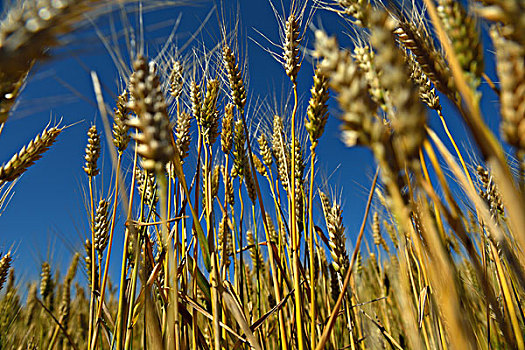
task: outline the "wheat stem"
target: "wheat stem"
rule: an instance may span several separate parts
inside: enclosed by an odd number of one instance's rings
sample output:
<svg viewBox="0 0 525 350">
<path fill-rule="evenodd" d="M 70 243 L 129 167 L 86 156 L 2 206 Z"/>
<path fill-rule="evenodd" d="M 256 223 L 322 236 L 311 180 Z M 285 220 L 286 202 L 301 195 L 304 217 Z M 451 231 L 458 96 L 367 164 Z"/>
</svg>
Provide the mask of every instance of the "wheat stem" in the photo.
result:
<svg viewBox="0 0 525 350">
<path fill-rule="evenodd" d="M 309 259 L 310 277 L 311 307 L 310 311 L 311 323 L 311 349 L 315 349 L 316 339 L 316 289 L 317 284 L 315 280 L 314 261 L 315 250 L 314 241 L 314 236 L 313 205 L 314 178 L 315 174 L 315 150 L 317 145 L 317 141 L 313 141 L 310 148 L 311 152 L 310 181 L 308 205 L 309 225 L 309 248 L 310 254 Z"/>
<path fill-rule="evenodd" d="M 120 282 L 118 306 L 116 330 L 116 349 L 123 349 L 123 330 L 125 318 L 124 309 L 125 308 L 126 290 L 127 263 L 128 257 L 128 248 L 130 240 L 130 234 L 132 230 L 132 224 L 126 226 L 124 240 L 122 259 L 121 263 Z M 130 187 L 130 194 L 128 206 L 128 214 L 126 223 L 129 223 L 131 218 L 131 210 L 133 202 L 136 177 L 136 173 L 138 154 L 135 147 L 133 166 L 132 179 Z"/>
<path fill-rule="evenodd" d="M 91 339 L 93 332 L 94 313 L 96 306 L 95 288 L 96 276 L 96 269 L 97 269 L 95 257 L 95 248 L 93 243 L 91 249 L 91 290 L 90 313 L 89 321 L 88 344 L 88 349 L 90 349 Z M 94 210 L 93 187 L 93 176 L 89 176 L 89 187 L 90 203 L 91 211 L 90 215 L 91 223 L 91 242 L 94 242 L 95 238 L 94 217 Z"/>
<path fill-rule="evenodd" d="M 290 191 L 290 199 L 291 207 L 290 214 L 291 222 L 292 250 L 294 278 L 295 302 L 295 317 L 297 333 L 298 349 L 303 350 L 304 348 L 304 340 L 302 316 L 302 307 L 300 283 L 300 265 L 299 234 L 297 228 L 296 205 L 296 200 L 295 196 L 296 188 L 295 184 L 296 178 L 295 174 L 296 162 L 296 155 L 293 149 L 292 149 L 291 156 L 291 180 L 289 185 Z M 295 126 L 295 120 L 298 106 L 297 83 L 293 82 L 294 102 L 294 106 L 291 119 L 291 138 L 292 148 L 295 146 L 296 135 Z"/>
</svg>

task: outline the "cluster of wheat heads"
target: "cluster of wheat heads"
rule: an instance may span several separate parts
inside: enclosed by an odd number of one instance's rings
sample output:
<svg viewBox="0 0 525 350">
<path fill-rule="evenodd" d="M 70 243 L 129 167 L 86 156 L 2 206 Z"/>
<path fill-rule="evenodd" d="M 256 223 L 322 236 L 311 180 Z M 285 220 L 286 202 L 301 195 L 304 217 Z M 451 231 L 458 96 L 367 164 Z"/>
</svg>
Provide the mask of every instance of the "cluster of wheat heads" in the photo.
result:
<svg viewBox="0 0 525 350">
<path fill-rule="evenodd" d="M 89 232 L 84 251 L 75 255 L 65 277 L 47 262 L 42 263 L 41 280 L 23 293 L 15 283 L 11 252 L 0 257 L 0 289 L 6 289 L 0 300 L 0 346 L 8 348 L 169 349 L 406 349 L 524 349 L 525 316 L 520 302 L 525 296 L 525 27 L 525 3 L 520 0 L 484 0 L 471 3 L 449 0 L 427 0 L 409 7 L 362 0 L 339 0 L 292 6 L 289 13 L 278 15 L 282 52 L 276 55 L 282 63 L 293 99 L 286 113 L 272 115 L 269 128 L 252 129 L 258 115 L 249 108 L 245 68 L 231 35 L 222 30 L 222 38 L 209 53 L 169 56 L 154 61 L 141 53 L 134 57 L 125 87 L 112 108 L 105 108 L 101 93 L 98 97 L 102 116 L 112 110 L 113 124 L 104 134 L 94 125 L 88 130 L 84 169 L 88 186 Z M 349 146 L 369 147 L 378 165 L 359 233 L 344 230 L 342 206 L 316 178 L 316 152 L 328 118 L 329 89 L 338 106 L 343 141 Z M 317 29 L 312 50 L 305 50 L 309 8 L 336 13 L 357 32 L 352 49 L 340 48 L 337 38 Z M 62 128 L 47 128 L 0 169 L 0 181 L 6 184 L 21 175 L 54 141 Z M 495 90 L 501 112 L 501 139 L 484 124 L 480 84 L 486 82 Z M 468 164 L 456 143 L 457 134 L 445 122 L 453 115 L 462 117 L 481 160 Z M 28 44 L 9 45 L 15 51 L 0 51 L 1 71 L 25 54 L 30 62 L 41 58 L 43 50 L 26 50 L 32 37 L 22 37 Z M 480 23 L 489 27 L 498 77 L 485 74 Z M 113 153 L 114 180 L 108 188 L 101 188 L 99 156 L 105 144 Z M 314 76 L 308 104 L 302 116 L 297 79 L 299 74 Z M 23 72 L 4 78 L 13 100 L 31 64 L 10 71 Z M 116 245 L 122 246 L 120 276 L 109 276 L 109 262 Z M 9 14 L 0 26 L 0 47 L 14 31 Z M 45 13 L 46 1 L 27 1 L 28 15 Z M 56 19 L 44 33 L 60 35 L 64 21 Z M 87 275 L 87 287 L 74 280 L 79 262 Z M 508 165 L 509 149 L 519 164 L 517 172 Z M 74 13 L 77 2 L 50 1 L 64 6 Z M 308 70 L 303 52 L 310 52 L 315 66 Z M 433 130 L 426 119 L 438 117 L 440 130 Z M 443 110 L 439 99 L 447 99 L 454 108 Z M 352 252 L 346 248 L 347 235 L 356 242 Z M 118 206 L 125 212 L 125 223 L 117 219 Z M 124 241 L 113 240 L 122 231 Z M 20 294 L 28 295 L 25 303 L 20 302 Z M 49 13 L 59 16 L 61 7 Z M 363 236 L 370 231 L 370 244 Z M 7 110 L 11 102 L 1 101 Z"/>
</svg>

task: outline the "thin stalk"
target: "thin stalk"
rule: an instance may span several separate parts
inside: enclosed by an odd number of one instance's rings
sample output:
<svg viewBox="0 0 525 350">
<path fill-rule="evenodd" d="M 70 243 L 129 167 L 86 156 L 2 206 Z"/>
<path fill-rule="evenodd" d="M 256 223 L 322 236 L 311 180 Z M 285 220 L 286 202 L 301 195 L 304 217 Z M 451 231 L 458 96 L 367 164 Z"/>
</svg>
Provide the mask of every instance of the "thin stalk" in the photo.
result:
<svg viewBox="0 0 525 350">
<path fill-rule="evenodd" d="M 239 284 L 237 287 L 240 294 L 240 298 L 242 305 L 245 305 L 244 300 L 244 275 L 245 271 L 244 266 L 244 258 L 242 250 L 243 244 L 243 231 L 244 207 L 244 203 L 242 195 L 242 178 L 240 178 L 239 183 L 239 191 L 238 189 L 239 195 L 240 208 L 239 227 L 239 231 L 238 235 L 239 243 L 240 255 L 239 259 L 240 263 L 239 275 L 240 281 L 239 279 Z"/>
<path fill-rule="evenodd" d="M 132 320 L 134 312 L 134 304 L 137 286 L 140 258 L 141 246 L 141 241 L 140 232 L 132 232 L 135 241 L 134 252 L 134 261 L 131 279 L 131 291 L 130 296 L 126 321 L 126 327 L 125 332 L 126 332 L 124 349 L 130 349 L 130 345 L 132 340 Z M 142 222 L 144 221 L 144 214 L 145 198 L 147 181 L 144 181 L 140 205 L 139 221 Z M 148 214 L 147 220 L 149 220 L 152 210 L 150 210 L 150 214 Z M 165 276 L 165 281 L 167 278 Z"/>
<path fill-rule="evenodd" d="M 128 228 L 131 226 L 126 226 L 124 243 L 122 260 L 121 265 L 121 272 L 119 296 L 119 301 L 117 317 L 117 337 L 116 335 L 117 343 L 117 349 L 123 349 L 123 342 L 122 335 L 123 337 L 124 313 L 124 303 L 125 299 L 127 268 L 127 262 L 129 239 L 130 232 L 132 229 Z M 136 177 L 135 176 L 135 171 L 137 164 L 137 153 L 135 148 L 134 156 L 133 171 L 132 181 L 130 187 L 130 194 L 128 206 L 128 213 L 126 222 L 129 222 L 131 218 L 131 214 L 134 194 L 133 196 L 135 184 Z"/>
<path fill-rule="evenodd" d="M 262 314 L 261 307 L 261 293 L 260 272 L 260 268 L 259 261 L 257 258 L 255 262 L 254 262 L 256 270 L 257 282 L 257 292 L 258 296 L 257 305 L 258 313 L 257 318 L 260 318 Z M 259 242 L 258 238 L 257 227 L 255 219 L 255 205 L 252 205 L 252 217 L 254 221 L 254 241 L 256 253 L 256 256 L 258 259 L 259 255 Z"/>
<path fill-rule="evenodd" d="M 291 169 L 290 194 L 291 212 L 290 219 L 292 242 L 293 272 L 295 301 L 295 312 L 298 347 L 299 350 L 304 350 L 304 340 L 302 316 L 302 302 L 300 284 L 300 254 L 299 245 L 300 247 L 299 236 L 297 230 L 296 205 L 295 200 L 295 149 L 294 151 L 296 138 L 295 131 L 295 122 L 298 102 L 297 89 L 297 83 L 294 82 L 293 86 L 294 98 L 294 106 L 291 119 L 291 140 L 292 144 L 291 159 Z"/>
<path fill-rule="evenodd" d="M 134 264 L 132 273 L 131 282 L 131 290 L 129 303 L 129 307 L 127 315 L 126 329 L 126 333 L 124 349 L 130 349 L 130 345 L 132 340 L 132 321 L 133 315 L 134 303 L 136 292 L 138 279 L 138 275 L 140 259 L 140 237 L 138 233 L 135 236 L 136 243 L 135 248 Z"/>
<path fill-rule="evenodd" d="M 93 186 L 93 177 L 89 175 L 89 189 L 91 212 L 90 218 L 91 220 L 91 240 L 92 244 L 91 251 L 91 262 L 92 260 L 91 269 L 91 286 L 90 309 L 89 321 L 88 340 L 88 349 L 90 349 L 91 339 L 93 332 L 94 310 L 95 312 L 96 302 L 95 297 L 96 269 L 97 269 L 95 257 L 95 248 L 94 244 L 95 240 L 94 235 L 94 209 Z"/>
<path fill-rule="evenodd" d="M 226 236 L 227 232 L 233 232 L 233 230 L 227 230 L 225 229 L 223 233 L 223 242 L 218 242 L 218 244 L 222 246 L 221 266 L 221 279 L 226 280 L 228 275 L 226 265 L 226 260 L 229 259 L 226 246 L 228 241 L 229 237 Z M 222 175 L 225 180 L 228 175 L 228 154 L 225 154 L 225 161 L 224 170 Z M 224 200 L 224 215 L 228 222 L 228 203 Z M 221 316 L 222 323 L 226 325 L 226 313 L 224 309 L 222 309 Z M 223 326 L 222 331 L 222 338 L 227 340 L 227 331 Z M 236 254 L 233 254 L 234 264 L 234 271 L 236 271 Z M 227 190 L 225 185 L 225 199 Z M 235 246 L 235 243 L 233 239 L 233 246 Z M 232 216 L 233 214 L 233 207 L 232 209 Z M 228 225 L 228 223 L 225 224 Z"/>
<path fill-rule="evenodd" d="M 310 310 L 311 324 L 311 333 L 310 337 L 311 343 L 311 349 L 315 349 L 316 339 L 316 289 L 314 265 L 314 257 L 315 253 L 314 240 L 314 232 L 313 228 L 314 224 L 313 219 L 313 198 L 315 163 L 315 150 L 317 145 L 317 141 L 313 141 L 310 148 L 311 152 L 310 181 L 309 188 L 308 210 L 309 220 L 308 228 L 309 227 L 309 255 L 310 278 L 311 306 Z"/>
<path fill-rule="evenodd" d="M 450 132 L 448 127 L 441 110 L 437 111 L 444 129 L 447 135 L 447 136 L 451 142 L 458 157 L 469 182 L 471 186 L 475 188 L 469 172 L 463 157 L 454 139 Z"/>
<path fill-rule="evenodd" d="M 210 176 L 210 159 L 212 155 L 212 150 L 204 145 L 205 159 L 204 181 L 204 185 L 206 189 L 205 194 L 206 195 L 205 202 L 205 209 L 208 237 L 208 242 L 213 242 L 213 246 L 209 247 L 211 251 L 212 259 L 212 270 L 211 275 L 212 279 L 211 283 L 213 323 L 214 347 L 215 350 L 220 350 L 221 346 L 220 321 L 220 316 L 219 293 L 218 288 L 220 284 L 219 280 L 220 276 L 218 270 L 218 258 L 216 252 L 216 248 L 212 219 L 212 199 L 211 194 L 212 186 Z M 209 238 L 211 234 L 212 239 Z"/>
<path fill-rule="evenodd" d="M 55 346 L 59 330 L 60 330 L 58 323 L 55 327 L 51 337 L 51 339 L 47 348 L 49 350 L 53 350 L 53 349 Z"/>
<path fill-rule="evenodd" d="M 175 350 L 180 350 L 180 330 L 179 319 L 178 296 L 178 282 L 177 278 L 178 264 L 175 251 L 175 260 L 172 255 L 174 250 L 172 241 L 169 237 L 167 217 L 168 188 L 166 176 L 162 173 L 157 173 L 157 181 L 159 185 L 161 206 L 161 233 L 164 249 L 167 249 L 166 259 L 168 268 L 165 271 L 165 280 L 168 281 L 170 287 L 169 292 L 167 333 L 168 345 L 168 350 L 173 346 Z M 169 269 L 173 266 L 173 270 Z"/>
</svg>

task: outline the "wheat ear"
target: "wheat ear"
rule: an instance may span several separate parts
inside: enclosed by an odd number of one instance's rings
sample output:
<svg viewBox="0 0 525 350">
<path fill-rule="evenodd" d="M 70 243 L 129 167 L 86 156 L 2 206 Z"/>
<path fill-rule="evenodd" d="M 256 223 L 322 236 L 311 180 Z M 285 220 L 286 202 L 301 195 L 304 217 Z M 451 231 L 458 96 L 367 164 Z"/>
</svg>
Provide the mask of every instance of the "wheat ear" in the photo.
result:
<svg viewBox="0 0 525 350">
<path fill-rule="evenodd" d="M 25 146 L 5 164 L 0 169 L 0 182 L 13 181 L 21 175 L 32 165 L 49 149 L 63 129 L 56 126 L 51 128 L 46 128 L 42 133 L 38 135 Z"/>
</svg>

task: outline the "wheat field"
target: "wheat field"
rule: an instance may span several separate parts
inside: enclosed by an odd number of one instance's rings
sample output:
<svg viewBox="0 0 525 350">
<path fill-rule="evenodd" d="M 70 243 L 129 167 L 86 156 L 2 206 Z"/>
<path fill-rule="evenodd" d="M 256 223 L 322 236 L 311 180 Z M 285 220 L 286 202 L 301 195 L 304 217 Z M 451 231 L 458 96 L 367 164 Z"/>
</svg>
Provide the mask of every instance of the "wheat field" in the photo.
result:
<svg viewBox="0 0 525 350">
<path fill-rule="evenodd" d="M 38 279 L 26 285 L 17 284 L 13 263 L 32 252 L 0 250 L 0 349 L 312 349 L 525 349 L 525 316 L 521 302 L 525 295 L 525 0 L 424 0 L 420 1 L 296 0 L 286 3 L 270 0 L 278 36 L 270 54 L 281 64 L 286 93 L 282 110 L 261 118 L 247 78 L 247 55 L 242 46 L 248 39 L 223 13 L 235 8 L 228 0 L 214 7 L 221 25 L 204 27 L 218 38 L 209 49 L 197 40 L 183 50 L 174 50 L 169 39 L 159 54 L 144 41 L 127 38 L 127 54 L 111 46 L 111 37 L 99 36 L 119 65 L 121 87 L 110 101 L 97 71 L 91 71 L 92 103 L 98 106 L 97 120 L 86 128 L 83 176 L 86 227 L 84 249 L 73 254 L 65 274 L 49 260 L 42 263 Z M 102 19 L 114 11 L 139 17 L 153 2 L 172 7 L 169 1 L 49 0 L 4 1 L 4 13 L 0 20 L 0 132 L 17 114 L 16 103 L 36 64 L 54 60 L 53 49 L 66 46 L 79 29 L 91 25 L 87 13 Z M 367 199 L 355 232 L 345 229 L 343 205 L 332 184 L 319 175 L 324 172 L 318 147 L 329 135 L 323 135 L 329 117 L 341 125 L 340 139 L 347 146 L 364 148 L 373 156 L 377 169 L 367 188 Z M 0 167 L 0 209 L 7 206 L 18 180 L 36 162 L 46 162 L 46 153 L 71 125 L 50 123 Z M 339 29 L 331 33 L 318 23 L 326 15 L 336 16 Z M 498 108 L 497 128 L 489 128 L 487 102 Z M 311 88 L 301 91 L 299 76 L 311 77 Z M 461 119 L 463 130 L 448 126 L 453 118 Z M 465 129 L 472 149 L 461 147 Z M 101 180 L 103 168 L 110 169 L 111 179 Z M 493 89 L 489 102 L 480 86 Z M 116 274 L 110 267 L 110 261 L 120 267 Z M 140 39 L 142 28 L 134 29 Z"/>
</svg>

